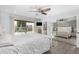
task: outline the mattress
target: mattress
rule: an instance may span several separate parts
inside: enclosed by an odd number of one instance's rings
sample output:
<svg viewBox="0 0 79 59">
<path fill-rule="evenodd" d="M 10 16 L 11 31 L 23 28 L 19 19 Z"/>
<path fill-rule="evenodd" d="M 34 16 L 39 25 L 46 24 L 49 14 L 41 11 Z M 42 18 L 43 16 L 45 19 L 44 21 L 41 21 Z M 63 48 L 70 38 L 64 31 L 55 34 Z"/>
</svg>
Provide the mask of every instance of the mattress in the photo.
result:
<svg viewBox="0 0 79 59">
<path fill-rule="evenodd" d="M 0 48 L 0 52 L 2 55 L 2 51 L 4 55 L 6 51 L 6 53 L 12 53 L 17 54 L 15 53 L 20 54 L 40 54 L 45 52 L 49 50 L 51 45 L 51 38 L 49 36 L 35 33 L 27 33 L 29 34 L 21 35 L 13 35 L 11 39 L 7 40 L 7 42 L 10 41 L 8 42 L 12 44 L 15 46 L 11 46 Z M 4 53 L 4 51 L 5 51 L 5 52 Z"/>
</svg>

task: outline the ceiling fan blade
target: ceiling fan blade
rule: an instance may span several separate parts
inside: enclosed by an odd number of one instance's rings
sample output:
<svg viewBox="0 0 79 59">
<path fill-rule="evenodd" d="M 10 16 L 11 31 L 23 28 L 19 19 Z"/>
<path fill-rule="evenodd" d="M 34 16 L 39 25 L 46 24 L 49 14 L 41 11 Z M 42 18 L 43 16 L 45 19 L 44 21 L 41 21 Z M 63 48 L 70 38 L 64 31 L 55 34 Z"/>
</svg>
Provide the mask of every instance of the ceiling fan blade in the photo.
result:
<svg viewBox="0 0 79 59">
<path fill-rule="evenodd" d="M 51 8 L 46 8 L 48 9 L 44 9 L 41 11 L 46 12 L 51 10 Z"/>
<path fill-rule="evenodd" d="M 47 15 L 47 13 L 42 12 L 43 15 Z"/>
</svg>

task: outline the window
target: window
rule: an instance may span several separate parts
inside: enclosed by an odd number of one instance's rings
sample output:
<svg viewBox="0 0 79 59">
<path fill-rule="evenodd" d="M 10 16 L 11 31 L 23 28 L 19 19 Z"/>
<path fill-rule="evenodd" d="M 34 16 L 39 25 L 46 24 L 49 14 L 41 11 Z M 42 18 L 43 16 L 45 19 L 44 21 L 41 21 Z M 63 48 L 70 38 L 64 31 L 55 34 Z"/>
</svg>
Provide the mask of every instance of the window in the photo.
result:
<svg viewBox="0 0 79 59">
<path fill-rule="evenodd" d="M 34 32 L 34 23 L 28 22 L 26 23 L 27 27 L 27 32 Z"/>
<path fill-rule="evenodd" d="M 17 21 L 14 21 L 15 33 L 25 33 L 30 32 L 34 32 L 34 23 L 32 22 L 20 20 L 15 20 Z"/>
</svg>

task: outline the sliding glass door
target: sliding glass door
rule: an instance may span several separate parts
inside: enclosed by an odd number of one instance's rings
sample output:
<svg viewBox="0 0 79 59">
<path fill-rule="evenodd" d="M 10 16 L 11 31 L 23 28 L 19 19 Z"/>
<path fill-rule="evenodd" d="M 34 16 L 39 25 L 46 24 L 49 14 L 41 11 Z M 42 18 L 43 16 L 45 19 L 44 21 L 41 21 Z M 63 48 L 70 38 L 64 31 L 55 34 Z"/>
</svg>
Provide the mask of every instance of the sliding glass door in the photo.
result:
<svg viewBox="0 0 79 59">
<path fill-rule="evenodd" d="M 30 32 L 34 32 L 34 23 L 29 21 L 17 20 L 14 21 L 15 33 L 18 34 L 24 34 Z"/>
</svg>

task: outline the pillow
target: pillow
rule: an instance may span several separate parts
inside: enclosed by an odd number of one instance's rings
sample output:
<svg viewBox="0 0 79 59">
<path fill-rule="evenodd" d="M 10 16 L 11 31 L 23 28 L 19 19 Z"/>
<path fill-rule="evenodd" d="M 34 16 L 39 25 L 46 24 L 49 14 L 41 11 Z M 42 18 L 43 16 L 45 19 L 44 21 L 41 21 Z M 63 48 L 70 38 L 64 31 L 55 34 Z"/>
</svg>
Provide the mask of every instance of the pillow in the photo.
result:
<svg viewBox="0 0 79 59">
<path fill-rule="evenodd" d="M 12 40 L 11 39 L 11 35 L 7 34 L 8 35 L 3 35 L 5 36 L 1 37 L 0 42 L 0 47 L 4 47 L 13 46 Z"/>
<path fill-rule="evenodd" d="M 5 33 L 5 29 L 0 23 L 0 36 L 4 35 Z"/>
<path fill-rule="evenodd" d="M 5 37 L 7 39 L 11 39 L 12 37 L 12 35 L 10 34 L 6 34 Z"/>
<path fill-rule="evenodd" d="M 3 32 L 2 27 L 0 24 L 0 34 Z"/>
<path fill-rule="evenodd" d="M 13 46 L 13 44 L 7 43 L 0 43 L 0 47 L 4 47 Z"/>
<path fill-rule="evenodd" d="M 0 38 L 0 43 L 12 43 L 12 35 L 8 34 L 4 34 L 6 35 L 2 35 Z"/>
</svg>

